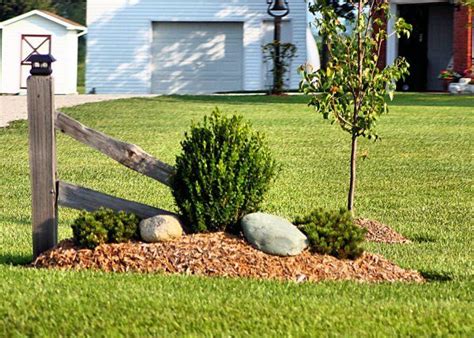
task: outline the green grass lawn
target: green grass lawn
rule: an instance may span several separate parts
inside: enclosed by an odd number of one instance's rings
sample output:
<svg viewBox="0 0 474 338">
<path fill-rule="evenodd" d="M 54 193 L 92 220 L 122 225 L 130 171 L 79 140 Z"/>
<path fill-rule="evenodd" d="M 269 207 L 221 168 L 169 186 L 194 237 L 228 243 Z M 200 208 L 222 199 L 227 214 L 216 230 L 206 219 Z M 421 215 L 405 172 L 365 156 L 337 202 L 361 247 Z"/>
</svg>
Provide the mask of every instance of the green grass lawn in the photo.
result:
<svg viewBox="0 0 474 338">
<path fill-rule="evenodd" d="M 0 133 L 0 336 L 33 335 L 48 336 L 67 335 L 121 335 L 324 336 L 329 335 L 360 336 L 415 335 L 474 336 L 473 221 L 473 189 L 474 97 L 459 96 L 407 94 L 398 96 L 392 105 L 390 114 L 380 119 L 379 130 L 382 142 L 361 141 L 360 152 L 368 151 L 369 158 L 359 162 L 356 208 L 358 215 L 382 221 L 413 240 L 413 244 L 397 245 L 366 243 L 367 250 L 381 254 L 403 267 L 422 271 L 430 280 L 424 284 L 363 284 L 352 282 L 332 282 L 305 284 L 203 277 L 46 271 L 21 267 L 31 259 L 30 199 L 28 169 L 27 124 L 19 121 Z M 263 206 L 263 210 L 290 218 L 318 207 L 335 208 L 345 205 L 348 177 L 349 137 L 310 110 L 304 97 L 167 97 L 131 99 L 91 104 L 65 109 L 67 113 L 89 126 L 138 145 L 162 160 L 173 164 L 184 132 L 192 119 L 197 120 L 217 107 L 229 114 L 243 114 L 258 129 L 264 131 L 276 158 L 281 162 L 283 170 Z M 96 152 L 62 135 L 58 135 L 58 170 L 61 179 L 119 196 L 172 210 L 176 208 L 169 190 L 157 182 L 129 170 Z M 60 238 L 71 237 L 70 224 L 78 212 L 72 210 L 60 209 Z"/>
</svg>

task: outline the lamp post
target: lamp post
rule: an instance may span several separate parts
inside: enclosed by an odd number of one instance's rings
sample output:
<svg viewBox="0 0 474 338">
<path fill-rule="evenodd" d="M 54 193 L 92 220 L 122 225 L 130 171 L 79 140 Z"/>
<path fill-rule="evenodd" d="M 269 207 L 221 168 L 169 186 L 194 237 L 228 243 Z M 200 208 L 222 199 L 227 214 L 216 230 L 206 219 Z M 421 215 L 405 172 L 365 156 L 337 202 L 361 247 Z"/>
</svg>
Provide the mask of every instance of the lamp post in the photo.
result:
<svg viewBox="0 0 474 338">
<path fill-rule="evenodd" d="M 283 71 L 281 63 L 280 49 L 281 35 L 281 26 L 282 18 L 288 15 L 290 11 L 288 3 L 288 0 L 267 0 L 268 7 L 267 11 L 270 16 L 274 17 L 274 38 L 275 54 L 273 78 L 273 88 L 272 92 L 275 94 L 280 94 L 281 87 L 278 82 L 283 81 Z"/>
</svg>

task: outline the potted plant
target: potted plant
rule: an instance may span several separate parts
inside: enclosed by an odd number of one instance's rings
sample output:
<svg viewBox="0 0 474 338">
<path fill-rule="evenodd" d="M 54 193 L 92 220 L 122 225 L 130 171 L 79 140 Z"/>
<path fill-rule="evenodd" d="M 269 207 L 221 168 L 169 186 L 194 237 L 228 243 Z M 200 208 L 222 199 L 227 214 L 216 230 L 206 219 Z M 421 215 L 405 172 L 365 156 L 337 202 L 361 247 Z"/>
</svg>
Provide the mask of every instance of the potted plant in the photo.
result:
<svg viewBox="0 0 474 338">
<path fill-rule="evenodd" d="M 469 68 L 464 71 L 463 76 L 465 78 L 469 78 L 471 79 L 470 84 L 473 85 L 474 85 L 474 72 L 473 68 Z"/>
<path fill-rule="evenodd" d="M 438 77 L 440 79 L 443 81 L 443 89 L 444 91 L 448 91 L 449 84 L 455 80 L 460 78 L 462 76 L 456 72 L 452 69 L 446 69 L 441 71 Z"/>
</svg>

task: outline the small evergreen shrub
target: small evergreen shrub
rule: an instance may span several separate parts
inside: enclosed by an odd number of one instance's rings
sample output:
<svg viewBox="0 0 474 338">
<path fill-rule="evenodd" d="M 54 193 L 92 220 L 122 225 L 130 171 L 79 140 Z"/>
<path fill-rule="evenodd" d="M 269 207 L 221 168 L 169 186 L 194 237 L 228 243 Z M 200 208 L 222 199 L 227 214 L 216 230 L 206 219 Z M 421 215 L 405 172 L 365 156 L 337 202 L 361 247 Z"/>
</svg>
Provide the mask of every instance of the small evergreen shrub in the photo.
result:
<svg viewBox="0 0 474 338">
<path fill-rule="evenodd" d="M 363 249 L 360 245 L 364 240 L 366 230 L 355 225 L 350 212 L 341 208 L 339 211 L 325 211 L 322 209 L 316 209 L 307 216 L 297 218 L 294 223 L 308 238 L 311 251 L 323 254 L 328 254 L 343 259 L 347 258 L 354 259 L 358 257 L 363 253 Z"/>
<path fill-rule="evenodd" d="M 75 243 L 80 246 L 92 249 L 101 244 L 108 243 L 116 243 L 125 242 L 132 239 L 138 239 L 138 228 L 139 220 L 136 215 L 122 211 L 117 213 L 110 209 L 101 208 L 93 212 L 82 211 L 72 224 L 73 236 Z"/>
<path fill-rule="evenodd" d="M 241 116 L 224 117 L 217 109 L 211 115 L 198 124 L 193 123 L 189 132 L 181 143 L 182 153 L 176 157 L 176 173 L 173 178 L 172 185 L 173 194 L 180 211 L 183 220 L 193 232 L 237 231 L 238 222 L 246 214 L 256 211 L 276 174 L 277 165 L 272 156 L 262 134 L 254 131 L 249 123 L 245 122 Z"/>
</svg>

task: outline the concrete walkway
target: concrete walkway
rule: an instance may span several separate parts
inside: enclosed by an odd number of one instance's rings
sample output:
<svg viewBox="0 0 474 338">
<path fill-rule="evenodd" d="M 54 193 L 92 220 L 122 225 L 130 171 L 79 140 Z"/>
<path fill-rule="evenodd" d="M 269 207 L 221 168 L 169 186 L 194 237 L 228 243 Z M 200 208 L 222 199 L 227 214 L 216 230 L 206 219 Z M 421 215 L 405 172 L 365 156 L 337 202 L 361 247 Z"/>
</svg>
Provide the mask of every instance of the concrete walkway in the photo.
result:
<svg viewBox="0 0 474 338">
<path fill-rule="evenodd" d="M 6 127 L 11 121 L 27 119 L 27 98 L 24 96 L 0 96 L 0 127 Z M 106 101 L 124 98 L 139 97 L 152 97 L 157 95 L 143 95 L 112 94 L 108 95 L 55 95 L 55 104 L 57 109 L 78 105 L 86 103 Z"/>
</svg>

